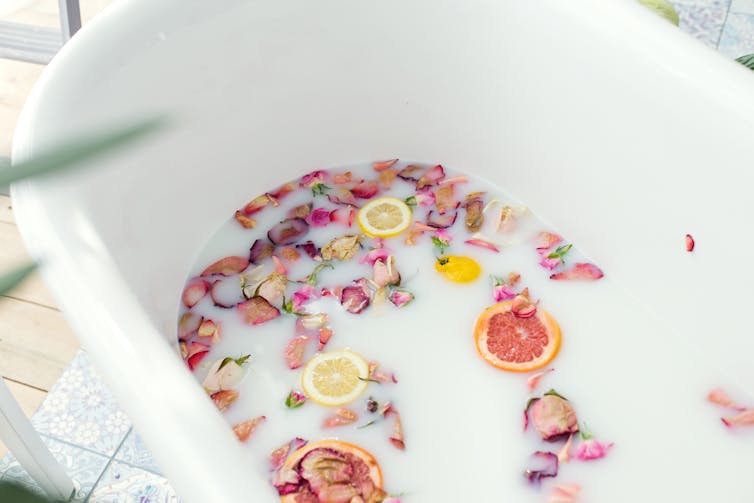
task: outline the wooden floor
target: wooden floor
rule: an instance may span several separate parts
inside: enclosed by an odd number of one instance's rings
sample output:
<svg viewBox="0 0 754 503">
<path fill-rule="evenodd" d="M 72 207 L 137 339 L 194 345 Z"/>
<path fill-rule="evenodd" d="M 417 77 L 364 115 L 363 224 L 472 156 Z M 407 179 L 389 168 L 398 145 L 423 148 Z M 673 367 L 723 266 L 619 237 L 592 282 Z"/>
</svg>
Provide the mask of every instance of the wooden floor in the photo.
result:
<svg viewBox="0 0 754 503">
<path fill-rule="evenodd" d="M 0 298 L 0 374 L 19 402 L 27 415 L 31 416 L 79 348 L 78 342 L 39 276 L 34 275 L 9 295 Z M 40 65 L 4 59 L 0 59 L 0 158 L 10 156 L 13 133 L 19 114 L 28 95 L 44 68 Z M 0 272 L 28 260 L 18 229 L 15 224 L 12 205 L 5 188 L 0 188 Z M 0 20 L 26 23 L 42 26 L 58 26 L 57 0 L 0 0 Z M 85 22 L 109 4 L 111 0 L 81 0 L 82 16 Z M 5 455 L 6 449 L 0 440 L 0 456 Z"/>
</svg>

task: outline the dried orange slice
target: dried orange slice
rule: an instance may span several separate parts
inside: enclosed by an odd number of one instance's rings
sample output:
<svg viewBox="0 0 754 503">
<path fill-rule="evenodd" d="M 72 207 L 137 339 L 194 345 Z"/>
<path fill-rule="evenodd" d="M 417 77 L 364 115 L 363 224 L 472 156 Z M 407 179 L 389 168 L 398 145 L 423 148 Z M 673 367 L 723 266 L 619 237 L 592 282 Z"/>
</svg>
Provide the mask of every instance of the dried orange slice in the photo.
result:
<svg viewBox="0 0 754 503">
<path fill-rule="evenodd" d="M 397 198 L 387 196 L 371 200 L 360 209 L 357 215 L 357 220 L 363 232 L 370 236 L 377 237 L 391 237 L 399 234 L 406 230 L 411 223 L 412 212 L 409 206 L 403 201 Z"/>
<path fill-rule="evenodd" d="M 280 496 L 282 503 L 294 503 L 300 501 L 380 501 L 387 496 L 382 489 L 383 480 L 380 466 L 372 454 L 358 446 L 335 439 L 326 439 L 307 444 L 296 451 L 285 461 L 283 471 L 295 472 L 298 476 L 299 481 L 305 481 L 297 491 Z"/>
<path fill-rule="evenodd" d="M 474 335 L 477 351 L 486 362 L 500 369 L 517 372 L 525 372 L 543 367 L 555 357 L 559 350 L 561 342 L 561 334 L 560 327 L 550 314 L 540 309 L 531 317 L 518 317 L 511 310 L 513 302 L 505 301 L 494 305 L 484 311 L 477 320 Z"/>
</svg>

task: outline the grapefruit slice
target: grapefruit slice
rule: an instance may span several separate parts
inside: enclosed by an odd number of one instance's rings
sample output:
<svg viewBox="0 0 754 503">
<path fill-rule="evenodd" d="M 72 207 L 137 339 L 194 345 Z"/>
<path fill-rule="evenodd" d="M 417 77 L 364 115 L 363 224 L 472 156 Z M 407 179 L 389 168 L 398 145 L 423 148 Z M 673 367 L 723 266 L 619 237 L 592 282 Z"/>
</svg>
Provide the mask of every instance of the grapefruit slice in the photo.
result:
<svg viewBox="0 0 754 503">
<path fill-rule="evenodd" d="M 382 488 L 382 474 L 378 463 L 372 454 L 358 446 L 335 439 L 325 439 L 305 445 L 293 453 L 285 462 L 283 470 L 295 472 L 299 478 L 297 491 L 280 496 L 282 503 L 295 503 L 301 501 L 323 502 L 336 501 L 380 501 L 386 496 Z"/>
<path fill-rule="evenodd" d="M 532 316 L 524 318 L 518 317 L 511 311 L 513 301 L 505 301 L 496 304 L 485 310 L 477 320 L 474 335 L 477 351 L 487 363 L 503 370 L 518 372 L 525 372 L 541 368 L 549 363 L 559 351 L 561 340 L 560 327 L 550 314 L 540 309 Z"/>
</svg>

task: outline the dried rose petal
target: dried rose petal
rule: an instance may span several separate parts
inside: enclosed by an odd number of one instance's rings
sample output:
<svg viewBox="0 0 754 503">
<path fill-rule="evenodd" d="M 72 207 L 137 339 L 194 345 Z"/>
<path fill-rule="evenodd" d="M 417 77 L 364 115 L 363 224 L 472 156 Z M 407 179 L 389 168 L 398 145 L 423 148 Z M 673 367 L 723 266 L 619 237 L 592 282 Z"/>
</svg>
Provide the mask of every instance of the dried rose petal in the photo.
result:
<svg viewBox="0 0 754 503">
<path fill-rule="evenodd" d="M 582 488 L 577 484 L 562 484 L 553 487 L 553 489 L 549 495 L 546 503 L 576 503 L 578 495 Z"/>
<path fill-rule="evenodd" d="M 249 259 L 250 263 L 257 265 L 268 258 L 274 253 L 275 247 L 272 243 L 266 240 L 256 239 L 250 248 Z"/>
<path fill-rule="evenodd" d="M 549 249 L 563 241 L 562 237 L 556 234 L 548 232 L 541 232 L 537 234 L 535 240 L 535 244 L 537 251 L 541 253 L 541 252 Z"/>
<path fill-rule="evenodd" d="M 507 283 L 508 285 L 513 286 L 519 282 L 521 277 L 519 273 L 515 272 L 511 272 L 508 274 Z"/>
<path fill-rule="evenodd" d="M 304 394 L 294 390 L 291 390 L 288 396 L 286 397 L 285 404 L 287 408 L 294 409 L 301 407 L 307 400 L 307 396 Z"/>
<path fill-rule="evenodd" d="M 376 182 L 371 180 L 369 181 L 365 181 L 357 185 L 351 189 L 352 193 L 356 198 L 365 199 L 370 199 L 379 192 L 379 188 Z"/>
<path fill-rule="evenodd" d="M 347 171 L 342 174 L 335 174 L 333 177 L 333 183 L 341 185 L 350 183 L 354 182 L 353 175 L 351 171 Z"/>
<path fill-rule="evenodd" d="M 358 420 L 358 415 L 357 413 L 345 408 L 338 408 L 334 414 L 324 419 L 322 426 L 324 428 L 329 428 L 338 427 L 351 424 Z"/>
<path fill-rule="evenodd" d="M 257 286 L 256 295 L 264 298 L 270 303 L 278 302 L 284 295 L 288 281 L 286 276 L 277 272 L 274 272 L 269 275 Z"/>
<path fill-rule="evenodd" d="M 245 302 L 238 304 L 237 309 L 242 316 L 244 322 L 250 325 L 259 325 L 280 316 L 280 311 L 276 307 L 272 305 L 264 298 L 260 296 L 255 296 Z"/>
<path fill-rule="evenodd" d="M 213 302 L 216 307 L 228 309 L 234 307 L 238 302 L 242 300 L 242 296 L 237 281 L 225 280 L 215 280 L 210 287 L 210 296 Z"/>
<path fill-rule="evenodd" d="M 460 202 L 454 198 L 454 185 L 445 185 L 434 190 L 434 198 L 437 211 L 442 215 L 448 212 L 448 211 L 456 209 L 460 204 Z"/>
<path fill-rule="evenodd" d="M 316 245 L 312 241 L 308 241 L 303 243 L 297 244 L 296 247 L 301 249 L 313 260 L 321 262 L 322 258 Z"/>
<path fill-rule="evenodd" d="M 238 256 L 229 256 L 219 260 L 207 267 L 201 274 L 201 276 L 206 276 L 219 274 L 225 276 L 231 276 L 243 272 L 248 267 L 249 262 L 246 258 Z"/>
<path fill-rule="evenodd" d="M 287 216 L 289 218 L 306 218 L 311 213 L 312 209 L 312 202 L 304 204 L 295 207 L 288 211 Z"/>
<path fill-rule="evenodd" d="M 612 443 L 603 443 L 595 439 L 589 439 L 583 441 L 578 445 L 575 457 L 580 460 L 584 461 L 598 459 L 605 457 L 607 455 L 608 451 L 614 444 Z"/>
<path fill-rule="evenodd" d="M 283 185 L 277 189 L 273 192 L 266 194 L 266 195 L 274 200 L 273 205 L 278 207 L 279 203 L 277 201 L 296 190 L 296 185 L 292 183 L 288 183 Z"/>
<path fill-rule="evenodd" d="M 441 215 L 433 210 L 430 210 L 427 216 L 427 225 L 435 229 L 440 228 L 446 228 L 450 227 L 454 224 L 457 217 L 457 213 L 458 212 L 454 211 Z"/>
<path fill-rule="evenodd" d="M 735 410 L 740 411 L 746 410 L 747 408 L 733 401 L 725 391 L 719 388 L 716 388 L 708 393 L 707 397 L 708 401 L 714 404 L 718 405 Z"/>
<path fill-rule="evenodd" d="M 307 222 L 314 227 L 324 227 L 328 225 L 331 221 L 330 215 L 331 213 L 329 209 L 323 208 L 316 208 L 310 213 L 306 219 Z"/>
<path fill-rule="evenodd" d="M 296 262 L 300 258 L 300 254 L 295 248 L 291 247 L 282 247 L 279 252 L 281 258 L 289 262 Z"/>
<path fill-rule="evenodd" d="M 539 265 L 549 270 L 552 270 L 560 266 L 562 262 L 560 258 L 556 257 L 557 258 L 550 258 L 549 259 L 547 255 L 543 255 L 539 262 Z"/>
<path fill-rule="evenodd" d="M 471 200 L 469 194 L 464 205 L 465 211 L 464 223 L 467 230 L 474 233 L 479 231 L 484 223 L 483 202 L 480 198 L 472 198 Z"/>
<path fill-rule="evenodd" d="M 366 286 L 362 283 L 358 283 L 350 286 L 344 287 L 341 293 L 340 298 L 341 305 L 349 312 L 353 314 L 359 314 L 370 304 L 371 298 L 370 293 Z"/>
<path fill-rule="evenodd" d="M 560 463 L 566 463 L 570 461 L 570 452 L 573 442 L 574 435 L 571 433 L 565 443 L 558 452 L 557 456 Z"/>
<path fill-rule="evenodd" d="M 422 236 L 424 231 L 419 230 L 415 229 L 411 229 L 407 234 L 404 243 L 408 246 L 413 246 L 416 244 L 416 240 L 421 236 Z"/>
<path fill-rule="evenodd" d="M 516 296 L 512 302 L 510 310 L 517 318 L 528 318 L 534 316 L 537 310 L 536 303 L 532 303 L 528 297 L 528 291 L 525 295 L 523 291 L 522 293 Z"/>
<path fill-rule="evenodd" d="M 511 299 L 516 297 L 517 293 L 510 288 L 508 284 L 502 284 L 493 286 L 493 301 L 498 302 Z"/>
<path fill-rule="evenodd" d="M 395 169 L 387 169 L 387 170 L 380 172 L 378 176 L 378 180 L 380 187 L 388 191 L 392 186 L 394 182 L 397 177 L 398 171 Z"/>
<path fill-rule="evenodd" d="M 685 234 L 685 242 L 686 250 L 687 252 L 691 252 L 694 250 L 695 246 L 695 241 L 693 237 L 689 234 Z"/>
<path fill-rule="evenodd" d="M 193 312 L 186 312 L 180 317 L 178 325 L 179 331 L 178 335 L 179 339 L 184 341 L 189 339 L 196 334 L 199 327 L 203 321 L 203 317 Z"/>
<path fill-rule="evenodd" d="M 284 352 L 284 357 L 289 369 L 296 369 L 301 367 L 304 362 L 304 355 L 309 339 L 307 336 L 298 336 L 287 343 Z"/>
<path fill-rule="evenodd" d="M 754 425 L 754 409 L 745 410 L 736 416 L 725 418 L 721 418 L 721 420 L 726 427 L 746 426 L 750 426 Z"/>
<path fill-rule="evenodd" d="M 251 356 L 247 355 L 237 359 L 233 359 L 229 357 L 216 360 L 210 367 L 206 376 L 202 383 L 202 387 L 210 394 L 224 389 L 235 389 L 244 377 L 246 373 L 242 366 L 245 361 Z"/>
<path fill-rule="evenodd" d="M 188 347 L 186 343 L 184 342 L 180 342 L 179 344 L 179 348 L 181 356 L 182 359 L 186 359 L 188 355 Z"/>
<path fill-rule="evenodd" d="M 532 400 L 529 405 L 527 412 L 532 424 L 544 440 L 553 440 L 565 435 L 578 432 L 579 431 L 578 422 L 574 409 L 569 402 L 562 397 L 551 391 L 540 398 Z"/>
<path fill-rule="evenodd" d="M 221 390 L 210 395 L 210 397 L 220 411 L 224 411 L 238 398 L 239 394 L 237 391 L 231 390 Z"/>
<path fill-rule="evenodd" d="M 233 431 L 238 439 L 242 442 L 246 441 L 251 435 L 258 426 L 261 423 L 266 420 L 266 416 L 261 416 L 236 424 L 232 427 Z"/>
<path fill-rule="evenodd" d="M 543 377 L 554 370 L 554 368 L 551 368 L 544 371 L 539 372 L 531 376 L 527 380 L 527 386 L 530 393 L 534 391 Z"/>
<path fill-rule="evenodd" d="M 593 281 L 601 278 L 605 275 L 600 268 L 593 264 L 589 263 L 575 263 L 570 269 L 550 276 L 550 279 L 557 280 L 578 280 Z"/>
<path fill-rule="evenodd" d="M 415 182 L 419 180 L 420 174 L 425 168 L 419 166 L 413 165 L 409 165 L 398 172 L 397 176 L 404 180 L 409 181 Z"/>
<path fill-rule="evenodd" d="M 221 324 L 219 322 L 217 323 L 209 319 L 204 319 L 201 323 L 197 331 L 197 335 L 202 338 L 207 337 L 211 337 L 213 343 L 219 340 L 219 336 Z"/>
<path fill-rule="evenodd" d="M 385 248 L 380 247 L 371 250 L 365 254 L 359 259 L 359 263 L 363 264 L 367 263 L 371 266 L 373 266 L 377 260 L 381 260 L 385 261 L 392 253 L 391 251 Z"/>
<path fill-rule="evenodd" d="M 356 214 L 356 210 L 350 206 L 343 207 L 337 208 L 329 213 L 329 218 L 330 222 L 338 223 L 347 227 L 351 227 L 355 219 Z"/>
<path fill-rule="evenodd" d="M 272 257 L 274 265 L 275 272 L 280 275 L 284 275 L 283 276 L 287 275 L 288 271 L 286 267 L 282 262 L 277 256 L 273 254 Z"/>
<path fill-rule="evenodd" d="M 369 373 L 368 375 L 369 379 L 377 381 L 381 383 L 390 383 L 397 384 L 398 381 L 394 373 L 391 372 L 389 373 L 385 371 L 378 371 L 380 364 L 376 362 L 369 362 L 368 369 L 369 367 Z M 394 409 L 391 405 L 388 410 L 394 412 Z M 385 412 L 383 410 L 383 415 Z"/>
<path fill-rule="evenodd" d="M 307 284 L 303 286 L 298 290 L 293 293 L 292 298 L 292 302 L 293 310 L 298 312 L 302 312 L 303 305 L 311 299 L 317 297 L 317 290 L 312 287 L 313 286 Z"/>
<path fill-rule="evenodd" d="M 257 197 L 245 205 L 243 209 L 239 210 L 246 216 L 250 216 L 260 211 L 267 206 L 271 204 L 277 206 L 276 198 L 272 197 L 268 194 L 264 194 Z"/>
<path fill-rule="evenodd" d="M 309 443 L 305 440 L 297 437 L 282 445 L 271 452 L 268 458 L 269 462 L 270 471 L 276 471 L 282 467 L 288 455 L 291 451 L 295 451 Z"/>
<path fill-rule="evenodd" d="M 332 240 L 322 248 L 321 253 L 322 257 L 326 260 L 336 259 L 343 261 L 349 260 L 354 257 L 356 253 L 360 248 L 361 235 L 345 235 Z"/>
<path fill-rule="evenodd" d="M 352 192 L 348 189 L 344 187 L 336 187 L 327 194 L 328 200 L 334 204 L 343 205 L 357 206 L 356 198 Z"/>
<path fill-rule="evenodd" d="M 434 192 L 430 189 L 426 189 L 421 191 L 416 192 L 413 197 L 417 205 L 424 207 L 429 207 L 435 204 L 435 196 Z"/>
<path fill-rule="evenodd" d="M 385 259 L 379 259 L 374 262 L 373 267 L 373 280 L 379 289 L 380 288 L 389 285 L 397 285 L 400 283 L 401 277 L 394 264 L 394 256 L 391 255 Z"/>
<path fill-rule="evenodd" d="M 284 220 L 270 229 L 267 234 L 268 238 L 273 244 L 282 246 L 294 244 L 301 238 L 308 234 L 309 230 L 309 225 L 304 219 L 298 218 L 293 218 Z"/>
<path fill-rule="evenodd" d="M 325 170 L 315 170 L 305 175 L 300 179 L 299 186 L 309 188 L 316 184 L 323 183 L 326 181 L 328 174 Z"/>
<path fill-rule="evenodd" d="M 403 290 L 393 290 L 388 297 L 391 303 L 393 303 L 396 307 L 401 308 L 407 305 L 414 300 L 414 294 L 410 292 Z"/>
<path fill-rule="evenodd" d="M 416 187 L 418 191 L 419 190 L 426 186 L 433 185 L 442 180 L 445 176 L 444 168 L 440 165 L 437 165 L 425 171 L 417 181 Z"/>
<path fill-rule="evenodd" d="M 465 176 L 458 176 L 446 179 L 445 179 L 438 182 L 438 185 L 447 185 L 460 184 L 464 184 L 469 182 L 468 178 Z"/>
<path fill-rule="evenodd" d="M 327 322 L 329 316 L 325 313 L 317 313 L 315 314 L 307 314 L 299 317 L 300 322 L 302 327 L 306 330 L 317 330 L 323 327 Z"/>
<path fill-rule="evenodd" d="M 243 228 L 250 229 L 255 227 L 256 221 L 249 217 L 243 214 L 242 211 L 238 210 L 234 214 L 235 219 Z"/>
<path fill-rule="evenodd" d="M 373 163 L 373 169 L 376 171 L 381 172 L 386 170 L 390 168 L 397 163 L 399 159 L 392 159 L 390 160 L 382 161 L 378 161 Z"/>
<path fill-rule="evenodd" d="M 531 458 L 531 467 L 524 472 L 524 476 L 532 483 L 540 483 L 542 478 L 550 477 L 554 477 L 557 475 L 559 465 L 557 456 L 551 452 L 536 451 Z"/>
<path fill-rule="evenodd" d="M 188 283 L 183 292 L 182 297 L 183 302 L 186 307 L 191 308 L 199 302 L 207 293 L 210 286 L 208 282 L 202 279 L 196 278 Z"/>
<path fill-rule="evenodd" d="M 191 349 L 189 349 L 189 356 L 187 356 L 187 364 L 192 372 L 199 364 L 209 353 L 209 351 L 202 351 L 191 354 Z M 198 343 L 192 343 L 193 345 Z"/>
<path fill-rule="evenodd" d="M 473 239 L 465 240 L 465 243 L 474 246 L 480 247 L 494 252 L 499 253 L 500 250 L 493 244 L 489 242 L 478 238 Z"/>
</svg>

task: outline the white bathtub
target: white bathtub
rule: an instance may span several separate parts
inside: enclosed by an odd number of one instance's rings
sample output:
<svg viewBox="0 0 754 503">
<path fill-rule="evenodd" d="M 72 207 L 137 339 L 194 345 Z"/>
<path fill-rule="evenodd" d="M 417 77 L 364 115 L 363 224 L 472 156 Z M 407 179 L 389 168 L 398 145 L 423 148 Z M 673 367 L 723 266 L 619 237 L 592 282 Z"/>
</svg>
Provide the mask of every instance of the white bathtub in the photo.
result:
<svg viewBox="0 0 754 503">
<path fill-rule="evenodd" d="M 164 111 L 174 119 L 168 131 L 70 178 L 22 183 L 12 187 L 18 223 L 31 253 L 45 262 L 44 277 L 98 368 L 180 494 L 188 502 L 275 501 L 270 485 L 248 468 L 246 455 L 171 347 L 180 290 L 195 253 L 220 222 L 257 192 L 317 167 L 388 157 L 441 161 L 488 178 L 513 193 L 574 242 L 660 321 L 639 310 L 633 314 L 659 338 L 683 337 L 698 350 L 703 365 L 691 372 L 669 353 L 667 369 L 652 370 L 659 380 L 645 379 L 645 362 L 635 361 L 635 372 L 592 377 L 588 386 L 604 395 L 603 425 L 625 440 L 613 454 L 629 460 L 595 465 L 593 474 L 603 482 L 584 484 L 592 501 L 743 501 L 751 495 L 754 435 L 725 431 L 717 419 L 721 412 L 702 406 L 707 389 L 724 383 L 742 400 L 754 400 L 754 343 L 749 316 L 754 304 L 751 217 L 754 213 L 754 76 L 628 0 L 380 1 L 319 0 L 202 2 L 194 0 L 130 0 L 116 4 L 78 34 L 47 69 L 24 110 L 14 143 L 14 161 L 75 134 Z M 612 339 L 619 361 L 636 324 L 616 318 L 604 335 Z M 543 501 L 544 495 L 503 487 L 486 501 Z M 647 400 L 620 404 L 609 390 L 630 388 L 635 381 Z M 683 236 L 690 231 L 698 242 L 693 255 L 684 251 Z M 223 198 L 200 197 L 222 191 Z"/>
</svg>

